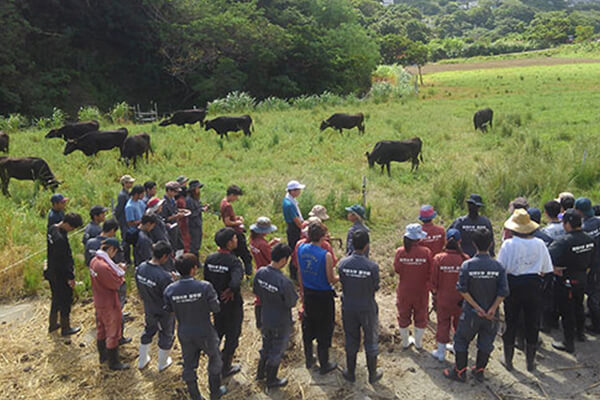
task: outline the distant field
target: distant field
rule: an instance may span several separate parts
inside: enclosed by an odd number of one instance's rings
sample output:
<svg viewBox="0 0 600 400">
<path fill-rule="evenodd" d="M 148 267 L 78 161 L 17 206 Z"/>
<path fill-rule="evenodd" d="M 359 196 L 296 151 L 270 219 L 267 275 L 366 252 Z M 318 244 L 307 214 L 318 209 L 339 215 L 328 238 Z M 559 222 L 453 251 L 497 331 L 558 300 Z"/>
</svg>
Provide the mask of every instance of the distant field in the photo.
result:
<svg viewBox="0 0 600 400">
<path fill-rule="evenodd" d="M 141 183 L 151 178 L 161 184 L 182 174 L 205 183 L 202 198 L 216 206 L 228 184 L 239 184 L 247 194 L 233 207 L 250 222 L 260 215 L 269 215 L 280 228 L 278 236 L 286 237 L 280 207 L 286 181 L 296 178 L 308 185 L 300 200 L 305 211 L 314 203 L 326 204 L 333 219 L 328 224 L 334 236 L 345 237 L 348 224 L 344 217 L 343 207 L 360 200 L 362 175 L 367 177 L 367 196 L 371 212 L 374 258 L 390 272 L 394 249 L 401 237 L 401 230 L 407 223 L 415 222 L 420 203 L 433 203 L 440 213 L 439 221 L 446 225 L 463 212 L 464 200 L 471 192 L 480 192 L 487 205 L 485 213 L 491 216 L 497 232 L 506 216 L 506 206 L 514 196 L 525 195 L 538 207 L 564 189 L 600 201 L 597 190 L 600 173 L 600 145 L 597 139 L 600 123 L 598 108 L 600 101 L 600 64 L 570 64 L 438 73 L 426 76 L 418 97 L 386 104 L 367 103 L 351 107 L 273 112 L 252 112 L 256 131 L 249 140 L 236 133 L 222 143 L 214 132 L 206 132 L 200 128 L 159 127 L 155 124 L 127 126 L 131 133 L 150 132 L 155 152 L 148 164 L 141 162 L 136 172 L 117 161 L 118 151 L 102 152 L 95 158 L 87 158 L 80 152 L 62 156 L 63 142 L 57 139 L 46 140 L 42 131 L 30 130 L 11 133 L 11 156 L 39 156 L 47 160 L 57 177 L 65 182 L 59 190 L 71 198 L 68 209 L 86 216 L 90 206 L 98 203 L 109 205 L 119 191 L 118 177 L 129 172 Z M 50 193 L 42 191 L 33 199 L 33 183 L 12 181 L 10 185 L 11 199 L 0 197 L 0 269 L 34 252 L 45 248 L 45 229 Z M 420 136 L 424 142 L 424 162 L 417 173 L 410 174 L 410 164 L 392 164 L 392 178 L 380 174 L 379 169 L 369 170 L 365 155 L 378 140 L 410 138 Z M 47 286 L 41 284 L 42 253 L 6 273 L 0 273 L 0 291 L 3 296 L 36 292 Z M 355 129 L 342 135 L 331 130 L 319 132 L 319 121 L 338 111 L 366 113 L 366 134 L 360 137 Z M 473 131 L 472 114 L 487 105 L 495 110 L 494 128 L 486 134 Z M 214 214 L 205 215 L 204 256 L 213 249 L 212 236 L 221 223 Z M 87 283 L 78 287 L 79 292 L 87 290 L 89 275 L 79 259 L 77 279 Z M 80 236 L 74 236 L 71 241 L 76 254 L 81 254 Z"/>
</svg>

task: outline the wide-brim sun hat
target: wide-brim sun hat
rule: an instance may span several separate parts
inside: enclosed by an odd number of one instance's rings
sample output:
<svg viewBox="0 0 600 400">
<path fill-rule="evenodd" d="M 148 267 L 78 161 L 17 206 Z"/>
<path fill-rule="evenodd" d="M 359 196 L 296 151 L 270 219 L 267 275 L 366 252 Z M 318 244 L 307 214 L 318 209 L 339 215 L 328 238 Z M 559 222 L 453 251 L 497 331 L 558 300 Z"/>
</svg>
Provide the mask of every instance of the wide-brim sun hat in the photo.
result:
<svg viewBox="0 0 600 400">
<path fill-rule="evenodd" d="M 513 213 L 509 219 L 504 223 L 504 227 L 509 230 L 522 234 L 530 234 L 539 228 L 539 224 L 531 220 L 529 213 L 524 209 L 516 209 Z"/>
<path fill-rule="evenodd" d="M 314 205 L 309 214 L 310 217 L 316 216 L 317 217 L 322 221 L 328 220 L 330 218 L 325 207 L 321 205 Z"/>
<path fill-rule="evenodd" d="M 471 194 L 466 202 L 469 203 L 473 204 L 479 207 L 485 206 L 484 205 L 483 200 L 481 196 L 478 194 Z"/>
<path fill-rule="evenodd" d="M 423 232 L 421 224 L 414 223 L 406 226 L 406 231 L 405 229 L 404 237 L 405 237 L 412 240 L 419 240 L 423 239 L 427 237 L 427 233 Z"/>
<path fill-rule="evenodd" d="M 250 230 L 257 233 L 266 234 L 271 233 L 277 230 L 277 226 L 273 225 L 268 217 L 262 217 L 258 218 L 255 224 L 250 225 Z"/>
<path fill-rule="evenodd" d="M 420 209 L 419 216 L 419 220 L 424 221 L 430 221 L 437 217 L 437 212 L 435 211 L 433 206 L 429 205 L 423 205 Z"/>
</svg>

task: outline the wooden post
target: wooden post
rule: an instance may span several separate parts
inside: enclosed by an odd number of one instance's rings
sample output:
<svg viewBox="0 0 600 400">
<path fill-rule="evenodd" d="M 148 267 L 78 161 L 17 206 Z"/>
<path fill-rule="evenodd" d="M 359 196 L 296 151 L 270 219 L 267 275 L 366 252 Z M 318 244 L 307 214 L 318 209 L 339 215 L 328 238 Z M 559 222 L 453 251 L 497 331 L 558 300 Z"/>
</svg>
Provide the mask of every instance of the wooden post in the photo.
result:
<svg viewBox="0 0 600 400">
<path fill-rule="evenodd" d="M 362 185 L 362 205 L 365 209 L 366 211 L 366 206 L 367 202 L 366 193 L 367 181 L 366 176 L 363 176 Z"/>
</svg>

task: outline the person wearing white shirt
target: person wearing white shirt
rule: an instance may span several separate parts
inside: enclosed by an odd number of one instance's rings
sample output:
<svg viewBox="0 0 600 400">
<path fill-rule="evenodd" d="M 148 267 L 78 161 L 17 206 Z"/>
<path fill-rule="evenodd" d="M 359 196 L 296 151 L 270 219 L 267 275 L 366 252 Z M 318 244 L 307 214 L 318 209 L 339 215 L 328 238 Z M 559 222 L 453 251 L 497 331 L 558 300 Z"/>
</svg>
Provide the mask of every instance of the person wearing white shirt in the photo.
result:
<svg viewBox="0 0 600 400">
<path fill-rule="evenodd" d="M 506 329 L 503 336 L 504 346 L 505 366 L 509 371 L 513 369 L 512 361 L 514 353 L 515 339 L 520 313 L 524 313 L 526 345 L 525 347 L 527 368 L 530 372 L 535 369 L 535 357 L 539 332 L 539 320 L 542 307 L 542 297 L 541 293 L 544 274 L 553 272 L 552 263 L 548 249 L 542 240 L 534 237 L 533 234 L 540 226 L 532 220 L 525 209 L 517 209 L 505 223 L 504 227 L 513 233 L 513 237 L 504 241 L 502 245 L 497 259 L 505 268 L 508 279 L 510 294 L 504 301 L 504 309 L 506 325 Z"/>
</svg>

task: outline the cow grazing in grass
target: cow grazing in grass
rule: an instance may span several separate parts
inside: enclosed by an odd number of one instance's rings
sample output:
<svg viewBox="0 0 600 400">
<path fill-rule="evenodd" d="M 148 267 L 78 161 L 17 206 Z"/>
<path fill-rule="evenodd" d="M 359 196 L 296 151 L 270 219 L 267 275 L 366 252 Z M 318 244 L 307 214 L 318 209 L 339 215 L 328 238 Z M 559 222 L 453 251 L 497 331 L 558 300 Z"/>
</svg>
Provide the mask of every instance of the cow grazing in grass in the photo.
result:
<svg viewBox="0 0 600 400">
<path fill-rule="evenodd" d="M 104 150 L 109 150 L 115 148 L 122 148 L 123 144 L 128 133 L 127 128 L 121 128 L 114 131 L 95 131 L 89 132 L 77 139 L 68 140 L 65 146 L 63 154 L 67 155 L 76 150 L 80 150 L 87 156 L 95 155 L 98 152 Z"/>
<path fill-rule="evenodd" d="M 475 130 L 479 129 L 483 132 L 487 132 L 488 123 L 490 128 L 492 127 L 493 114 L 493 110 L 489 108 L 485 108 L 476 112 L 474 115 L 473 120 Z"/>
<path fill-rule="evenodd" d="M 228 132 L 236 132 L 242 130 L 246 136 L 251 136 L 251 129 L 253 130 L 253 123 L 252 118 L 248 115 L 244 115 L 237 117 L 232 117 L 224 116 L 213 119 L 206 122 L 205 127 L 206 131 L 213 129 L 223 138 L 223 136 L 228 137 Z"/>
<path fill-rule="evenodd" d="M 329 127 L 339 130 L 340 134 L 343 133 L 343 129 L 351 129 L 357 127 L 360 133 L 364 135 L 365 128 L 364 121 L 364 117 L 363 113 L 353 114 L 335 113 L 326 120 L 321 122 L 320 130 L 322 131 Z"/>
<path fill-rule="evenodd" d="M 163 121 L 158 125 L 163 126 L 167 126 L 173 124 L 180 126 L 184 126 L 187 124 L 194 124 L 199 122 L 202 127 L 206 116 L 206 109 L 192 109 L 190 110 L 183 110 L 174 112 L 171 117 Z"/>
<path fill-rule="evenodd" d="M 25 157 L 21 158 L 9 157 L 0 157 L 0 178 L 2 186 L 2 191 L 4 195 L 9 196 L 8 187 L 10 179 L 13 178 L 20 180 L 26 180 L 39 181 L 45 189 L 49 188 L 54 191 L 62 182 L 58 181 L 50 169 L 46 161 L 40 158 L 34 157 Z"/>
<path fill-rule="evenodd" d="M 93 131 L 97 131 L 99 128 L 99 123 L 96 121 L 85 121 L 71 124 L 67 124 L 60 128 L 51 130 L 48 134 L 46 134 L 45 138 L 62 138 L 65 140 L 76 139 L 80 137 L 86 133 Z"/>
<path fill-rule="evenodd" d="M 423 162 L 422 151 L 422 142 L 420 138 L 416 137 L 411 139 L 402 141 L 379 141 L 374 147 L 371 153 L 367 152 L 366 154 L 370 168 L 376 163 L 381 165 L 381 172 L 383 173 L 384 167 L 387 167 L 388 176 L 391 176 L 390 169 L 390 165 L 391 161 L 403 162 L 409 160 L 412 162 L 411 171 L 418 169 L 419 161 Z"/>
<path fill-rule="evenodd" d="M 146 156 L 146 161 L 148 161 L 149 152 L 154 152 L 151 146 L 150 137 L 148 133 L 143 132 L 132 136 L 127 137 L 123 143 L 121 150 L 121 158 L 129 167 L 129 160 L 133 158 L 133 164 L 134 170 L 136 167 L 136 163 L 137 157 L 141 157 Z"/>
<path fill-rule="evenodd" d="M 0 151 L 2 151 L 8 153 L 9 151 L 9 138 L 8 134 L 2 131 L 0 131 Z"/>
</svg>

